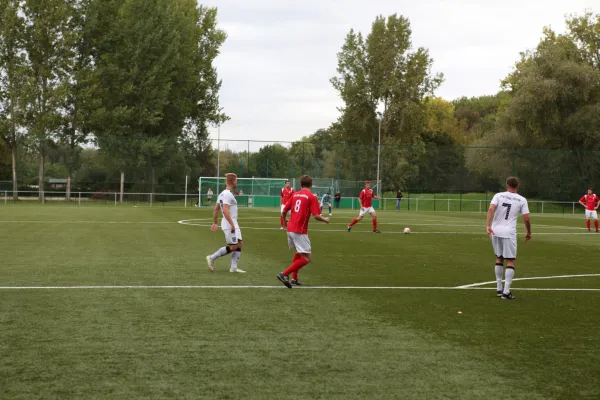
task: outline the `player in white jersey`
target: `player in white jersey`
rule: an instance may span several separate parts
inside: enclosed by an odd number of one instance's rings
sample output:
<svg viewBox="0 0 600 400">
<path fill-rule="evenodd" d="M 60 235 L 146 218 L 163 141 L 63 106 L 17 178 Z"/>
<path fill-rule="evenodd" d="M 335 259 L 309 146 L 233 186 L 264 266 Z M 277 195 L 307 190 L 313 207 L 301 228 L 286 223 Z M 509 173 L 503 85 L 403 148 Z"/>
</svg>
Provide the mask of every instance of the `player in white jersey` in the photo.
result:
<svg viewBox="0 0 600 400">
<path fill-rule="evenodd" d="M 320 209 L 321 215 L 323 210 L 324 205 L 328 205 L 327 206 L 329 210 L 329 216 L 332 216 L 332 206 L 330 193 L 327 193 L 323 195 L 320 202 Z"/>
<path fill-rule="evenodd" d="M 237 185 L 237 176 L 231 172 L 226 175 L 226 189 L 219 195 L 213 211 L 213 224 L 210 229 L 215 232 L 217 231 L 217 225 L 219 210 L 222 214 L 221 227 L 225 236 L 226 246 L 219 249 L 213 254 L 206 257 L 207 264 L 210 271 L 214 272 L 214 260 L 231 253 L 232 257 L 231 261 L 230 272 L 245 273 L 246 271 L 238 268 L 238 262 L 241 256 L 242 246 L 242 235 L 237 221 L 238 215 L 238 211 L 237 202 L 233 193 Z"/>
<path fill-rule="evenodd" d="M 494 196 L 491 202 L 487 215 L 487 232 L 491 239 L 496 258 L 495 271 L 497 286 L 497 295 L 502 299 L 514 299 L 515 297 L 511 294 L 510 289 L 514 275 L 515 262 L 517 254 L 517 235 L 516 226 L 519 215 L 523 215 L 526 232 L 526 241 L 531 240 L 531 225 L 527 200 L 522 196 L 517 193 L 519 186 L 518 178 L 511 177 L 506 180 L 506 192 L 499 193 Z M 507 262 L 505 273 L 505 283 L 503 288 L 502 284 L 502 280 L 504 269 L 504 261 Z"/>
</svg>

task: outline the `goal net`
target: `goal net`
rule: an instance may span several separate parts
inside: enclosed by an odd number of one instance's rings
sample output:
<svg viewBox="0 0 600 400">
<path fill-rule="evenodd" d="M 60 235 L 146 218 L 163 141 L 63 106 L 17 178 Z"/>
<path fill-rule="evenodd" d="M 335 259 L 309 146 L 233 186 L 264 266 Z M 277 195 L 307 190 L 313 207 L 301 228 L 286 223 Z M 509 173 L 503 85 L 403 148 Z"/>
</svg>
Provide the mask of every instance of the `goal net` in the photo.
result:
<svg viewBox="0 0 600 400">
<path fill-rule="evenodd" d="M 243 205 L 248 205 L 249 196 L 280 196 L 280 191 L 284 186 L 287 178 L 237 178 L 236 196 L 238 199 L 238 204 Z M 226 177 L 199 177 L 199 193 L 201 201 L 200 205 L 206 205 L 210 203 L 214 204 L 219 193 L 226 188 Z M 209 188 L 212 192 L 212 197 L 209 193 Z"/>
</svg>

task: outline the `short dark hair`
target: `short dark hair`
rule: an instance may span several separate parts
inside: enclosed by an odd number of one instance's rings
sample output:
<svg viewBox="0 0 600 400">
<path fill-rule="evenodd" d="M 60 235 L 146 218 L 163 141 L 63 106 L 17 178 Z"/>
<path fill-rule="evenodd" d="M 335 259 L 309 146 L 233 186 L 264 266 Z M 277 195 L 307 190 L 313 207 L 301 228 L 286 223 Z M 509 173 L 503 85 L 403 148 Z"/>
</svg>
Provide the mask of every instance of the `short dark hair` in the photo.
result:
<svg viewBox="0 0 600 400">
<path fill-rule="evenodd" d="M 593 188 L 588 188 L 588 191 L 593 191 Z"/>
<path fill-rule="evenodd" d="M 370 185 L 371 181 L 370 180 L 367 180 L 363 183 L 367 184 L 368 182 Z"/>
<path fill-rule="evenodd" d="M 311 188 L 312 186 L 312 177 L 307 175 L 305 175 L 300 178 L 300 186 L 303 188 Z"/>
<path fill-rule="evenodd" d="M 286 179 L 284 183 L 289 183 L 290 182 L 289 178 L 287 181 Z"/>
<path fill-rule="evenodd" d="M 519 186 L 519 182 L 517 178 L 515 177 L 509 177 L 506 182 L 506 185 L 512 188 L 513 189 L 517 189 Z"/>
</svg>

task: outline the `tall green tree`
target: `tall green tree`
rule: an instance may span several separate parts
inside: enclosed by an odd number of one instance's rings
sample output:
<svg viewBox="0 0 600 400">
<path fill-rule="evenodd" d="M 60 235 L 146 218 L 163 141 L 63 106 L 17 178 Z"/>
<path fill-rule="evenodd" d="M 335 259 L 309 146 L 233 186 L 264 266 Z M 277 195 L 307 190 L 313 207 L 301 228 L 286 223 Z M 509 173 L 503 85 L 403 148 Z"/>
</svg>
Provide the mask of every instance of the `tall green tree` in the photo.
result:
<svg viewBox="0 0 600 400">
<path fill-rule="evenodd" d="M 383 138 L 392 138 L 385 140 L 388 146 L 418 145 L 425 123 L 423 103 L 426 97 L 431 96 L 443 80 L 442 74 L 434 75 L 431 71 L 433 62 L 427 50 L 421 47 L 414 49 L 412 44 L 410 23 L 405 17 L 394 14 L 386 18 L 382 16 L 376 18 L 366 39 L 361 34 L 351 30 L 346 37 L 342 50 L 338 54 L 337 76 L 331 79 L 333 86 L 339 93 L 344 103 L 339 121 L 339 130 L 344 141 L 375 145 L 364 146 L 358 169 L 374 178 L 373 160 L 376 156 L 379 131 L 379 122 L 376 112 L 379 104 L 383 104 L 381 128 Z M 392 182 L 384 182 L 385 187 Z"/>
<path fill-rule="evenodd" d="M 17 153 L 23 133 L 22 129 L 23 121 L 23 89 L 25 73 L 26 57 L 24 50 L 24 20 L 20 12 L 20 1 L 14 0 L 0 0 L 0 135 L 11 154 L 12 163 L 12 191 L 13 199 L 17 201 L 18 195 Z"/>
<path fill-rule="evenodd" d="M 69 22 L 73 16 L 72 1 L 58 0 L 24 0 L 22 4 L 22 12 L 25 22 L 25 47 L 27 55 L 25 94 L 26 102 L 26 123 L 29 134 L 36 146 L 39 158 L 39 184 L 40 200 L 44 201 L 44 161 L 46 149 L 53 136 L 61 125 L 61 109 L 66 90 L 66 83 L 68 79 L 68 63 L 71 57 Z"/>
<path fill-rule="evenodd" d="M 600 162 L 596 151 L 600 149 L 600 70 L 598 62 L 600 43 L 600 16 L 587 13 L 582 16 L 567 17 L 567 33 L 558 34 L 549 28 L 545 28 L 543 37 L 535 50 L 522 53 L 514 71 L 503 81 L 504 89 L 508 92 L 509 98 L 498 118 L 495 129 L 476 142 L 478 146 L 501 146 L 504 150 L 496 152 L 490 159 L 490 164 L 504 165 L 503 171 L 508 167 L 520 175 L 531 194 L 542 197 L 555 198 L 571 198 L 589 185 L 600 183 Z M 473 150 L 468 158 L 471 166 L 480 171 L 485 170 L 477 160 L 482 159 L 475 154 L 483 152 Z M 491 175 L 499 182 L 503 177 L 496 175 Z M 538 150 L 526 150 L 522 148 L 538 148 Z M 546 149 L 562 149 L 559 151 L 550 151 Z"/>
<path fill-rule="evenodd" d="M 155 168 L 168 162 L 169 154 L 167 149 L 182 145 L 190 152 L 206 154 L 208 125 L 223 122 L 227 118 L 219 112 L 218 101 L 219 82 L 212 63 L 226 35 L 216 27 L 216 10 L 199 7 L 193 0 L 110 0 L 93 2 L 90 12 L 90 28 L 93 33 L 94 87 L 94 97 L 100 101 L 100 106 L 94 110 L 91 120 L 100 147 L 121 164 L 122 168 L 129 167 L 140 168 L 148 171 L 148 181 L 155 183 Z"/>
<path fill-rule="evenodd" d="M 89 122 L 91 111 L 97 104 L 92 95 L 91 77 L 93 70 L 91 59 L 91 39 L 87 29 L 86 23 L 91 0 L 78 0 L 73 2 L 72 15 L 68 22 L 67 46 L 71 49 L 66 62 L 66 71 L 68 78 L 65 82 L 65 96 L 63 100 L 61 125 L 56 133 L 56 140 L 64 152 L 63 162 L 67 170 L 67 177 L 66 200 L 70 200 L 72 174 L 81 164 L 82 145 L 89 142 L 91 132 Z"/>
</svg>

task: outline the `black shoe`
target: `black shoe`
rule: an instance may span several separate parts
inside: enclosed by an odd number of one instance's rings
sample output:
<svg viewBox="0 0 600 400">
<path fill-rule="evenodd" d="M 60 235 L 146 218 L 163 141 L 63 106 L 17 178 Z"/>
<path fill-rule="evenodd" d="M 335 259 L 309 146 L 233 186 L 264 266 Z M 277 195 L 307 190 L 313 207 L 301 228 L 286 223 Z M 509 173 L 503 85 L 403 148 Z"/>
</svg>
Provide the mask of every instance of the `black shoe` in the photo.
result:
<svg viewBox="0 0 600 400">
<path fill-rule="evenodd" d="M 347 228 L 348 232 L 350 232 L 352 228 L 353 227 L 349 226 Z"/>
<path fill-rule="evenodd" d="M 296 280 L 292 279 L 291 281 L 291 285 L 302 286 L 303 284 L 298 280 Z"/>
<path fill-rule="evenodd" d="M 289 282 L 289 278 L 286 276 L 281 272 L 277 275 L 278 280 L 279 280 L 287 287 L 291 289 L 292 288 L 292 284 Z"/>
<path fill-rule="evenodd" d="M 497 290 L 497 297 L 501 297 L 503 295 L 503 291 L 501 290 Z"/>
<path fill-rule="evenodd" d="M 373 233 L 381 233 L 381 231 L 377 229 L 373 230 Z"/>
<path fill-rule="evenodd" d="M 515 296 L 512 295 L 512 293 L 505 294 L 503 293 L 500 297 L 501 299 L 506 300 L 511 300 L 515 299 Z"/>
</svg>

